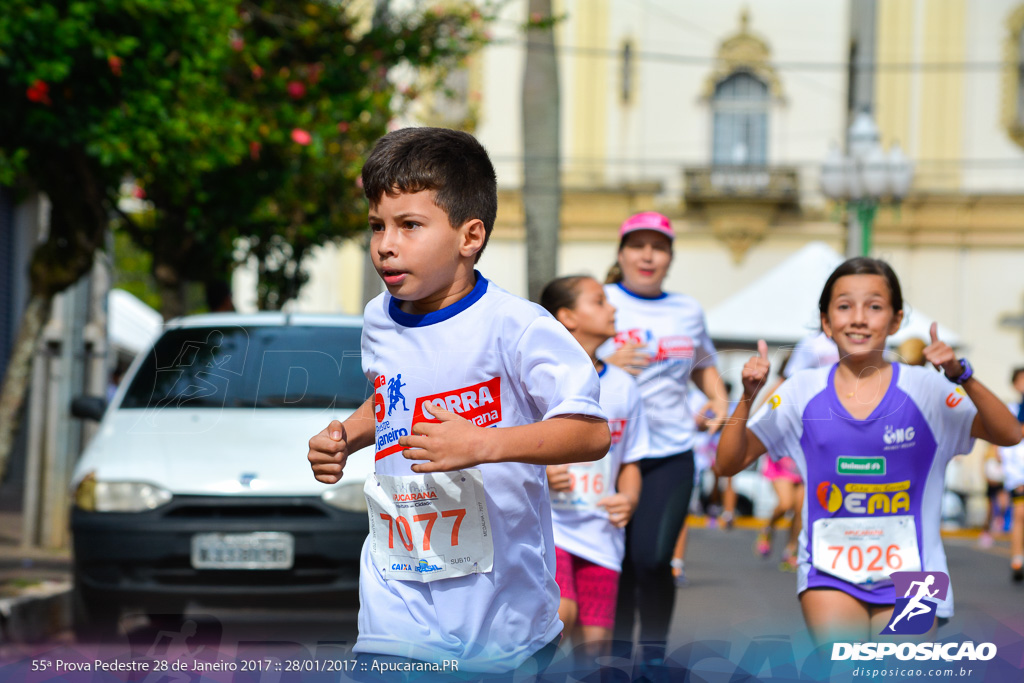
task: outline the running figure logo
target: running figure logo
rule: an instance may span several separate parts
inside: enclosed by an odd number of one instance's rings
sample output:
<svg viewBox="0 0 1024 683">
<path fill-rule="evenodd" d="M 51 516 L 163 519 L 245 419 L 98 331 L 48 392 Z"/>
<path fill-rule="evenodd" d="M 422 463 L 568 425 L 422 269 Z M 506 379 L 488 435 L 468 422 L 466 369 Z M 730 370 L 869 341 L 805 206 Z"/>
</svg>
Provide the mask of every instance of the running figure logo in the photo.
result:
<svg viewBox="0 0 1024 683">
<path fill-rule="evenodd" d="M 897 598 L 890 621 L 880 634 L 918 635 L 926 633 L 933 625 L 938 601 L 946 598 L 949 586 L 949 576 L 943 572 L 915 572 L 893 572 L 891 576 L 896 592 Z"/>
<path fill-rule="evenodd" d="M 399 373 L 388 381 L 388 399 L 389 401 L 388 416 L 390 416 L 400 400 L 402 403 L 403 410 L 408 410 L 404 396 L 400 390 L 407 385 L 401 382 L 401 374 Z"/>
</svg>

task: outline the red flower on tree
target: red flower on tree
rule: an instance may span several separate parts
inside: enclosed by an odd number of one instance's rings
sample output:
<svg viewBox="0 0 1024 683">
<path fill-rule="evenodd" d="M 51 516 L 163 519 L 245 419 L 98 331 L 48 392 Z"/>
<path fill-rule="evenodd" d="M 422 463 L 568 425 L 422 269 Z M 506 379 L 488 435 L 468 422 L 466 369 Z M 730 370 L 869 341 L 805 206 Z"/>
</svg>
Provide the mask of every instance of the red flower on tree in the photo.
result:
<svg viewBox="0 0 1024 683">
<path fill-rule="evenodd" d="M 307 82 L 312 86 L 316 84 L 320 79 L 324 66 L 322 63 L 312 63 L 307 66 Z"/>
<path fill-rule="evenodd" d="M 312 140 L 312 137 L 309 132 L 299 128 L 294 128 L 291 133 L 291 139 L 296 143 L 305 146 L 310 144 Z"/>
<path fill-rule="evenodd" d="M 260 66 L 256 65 L 251 68 L 251 72 L 254 79 L 258 80 L 262 78 L 264 71 Z"/>
<path fill-rule="evenodd" d="M 49 85 L 40 79 L 36 79 L 29 87 L 26 91 L 26 96 L 30 101 L 43 104 L 48 106 L 52 103 L 49 97 Z"/>
<path fill-rule="evenodd" d="M 108 64 L 112 73 L 119 78 L 122 74 L 122 59 L 116 56 L 112 55 L 107 57 Z"/>
<path fill-rule="evenodd" d="M 290 97 L 297 100 L 302 98 L 306 93 L 306 86 L 302 83 L 298 81 L 290 81 L 287 85 L 287 90 Z"/>
<path fill-rule="evenodd" d="M 261 147 L 261 143 L 257 141 L 250 141 L 249 146 L 250 156 L 253 161 L 258 160 L 260 156 Z"/>
</svg>

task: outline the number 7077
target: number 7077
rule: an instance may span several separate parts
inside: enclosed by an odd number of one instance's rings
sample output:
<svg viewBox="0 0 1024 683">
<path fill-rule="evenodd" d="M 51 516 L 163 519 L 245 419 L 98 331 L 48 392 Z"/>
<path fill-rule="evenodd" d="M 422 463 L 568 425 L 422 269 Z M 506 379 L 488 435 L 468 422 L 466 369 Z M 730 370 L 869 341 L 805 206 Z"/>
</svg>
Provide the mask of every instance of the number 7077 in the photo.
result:
<svg viewBox="0 0 1024 683">
<path fill-rule="evenodd" d="M 407 551 L 413 551 L 415 547 L 410 521 L 403 514 L 395 517 L 385 513 L 380 513 L 380 518 L 388 522 L 389 528 L 388 547 L 393 550 L 396 527 L 399 540 Z M 412 516 L 412 522 L 426 522 L 423 535 L 422 551 L 431 551 L 431 535 L 438 516 L 438 512 L 431 512 Z M 459 531 L 467 510 L 463 509 L 445 510 L 440 513 L 441 518 L 450 518 L 454 520 L 451 531 L 451 547 L 459 546 Z"/>
</svg>

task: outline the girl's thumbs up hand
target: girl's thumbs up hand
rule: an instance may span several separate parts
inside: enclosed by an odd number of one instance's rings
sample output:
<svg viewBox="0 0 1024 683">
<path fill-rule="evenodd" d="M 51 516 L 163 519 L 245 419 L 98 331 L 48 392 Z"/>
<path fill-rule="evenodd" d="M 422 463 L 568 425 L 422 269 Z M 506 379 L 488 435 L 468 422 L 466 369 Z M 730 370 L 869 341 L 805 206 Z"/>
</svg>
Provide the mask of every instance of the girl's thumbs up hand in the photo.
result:
<svg viewBox="0 0 1024 683">
<path fill-rule="evenodd" d="M 937 323 L 933 322 L 930 329 L 931 343 L 923 349 L 924 358 L 935 366 L 937 370 L 941 369 L 945 374 L 947 378 L 955 379 L 964 371 L 952 348 L 947 344 L 939 339 L 937 329 Z"/>
<path fill-rule="evenodd" d="M 766 381 L 770 372 L 770 366 L 766 341 L 762 339 L 758 341 L 758 354 L 750 358 L 744 366 L 741 376 L 743 385 L 743 399 L 753 399 Z"/>
</svg>

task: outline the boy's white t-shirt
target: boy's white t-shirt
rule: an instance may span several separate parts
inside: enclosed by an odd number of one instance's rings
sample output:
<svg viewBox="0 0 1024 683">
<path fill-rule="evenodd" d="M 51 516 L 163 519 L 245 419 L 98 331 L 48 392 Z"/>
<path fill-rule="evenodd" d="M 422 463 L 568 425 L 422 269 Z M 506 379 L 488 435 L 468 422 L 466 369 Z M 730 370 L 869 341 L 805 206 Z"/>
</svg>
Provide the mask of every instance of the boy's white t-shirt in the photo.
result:
<svg viewBox="0 0 1024 683">
<path fill-rule="evenodd" d="M 839 353 L 835 342 L 823 332 L 819 332 L 801 339 L 794 348 L 783 372 L 784 377 L 788 379 L 801 370 L 812 369 L 834 365 L 839 359 Z"/>
<path fill-rule="evenodd" d="M 444 309 L 424 315 L 405 314 L 387 292 L 373 299 L 365 308 L 362 341 L 362 369 L 375 388 L 375 481 L 385 476 L 415 483 L 414 461 L 404 459 L 397 439 L 425 417 L 423 401 L 441 404 L 483 427 L 513 427 L 565 415 L 585 415 L 605 419 L 599 403 L 599 381 L 590 358 L 565 328 L 540 307 L 501 290 L 477 273 L 477 283 L 469 295 Z M 549 496 L 544 466 L 519 463 L 479 464 L 486 505 L 480 516 L 486 516 L 493 553 L 492 570 L 426 582 L 396 578 L 395 565 L 376 566 L 369 536 L 361 554 L 359 633 L 353 652 L 393 655 L 431 662 L 456 659 L 462 671 L 505 671 L 514 669 L 561 633 Z M 456 538 L 450 519 L 437 519 L 434 542 Z M 413 540 L 420 544 L 426 527 L 409 519 Z M 463 531 L 477 521 L 472 510 Z"/>
<path fill-rule="evenodd" d="M 598 348 L 598 358 L 605 358 L 629 341 L 643 344 L 652 361 L 637 378 L 650 431 L 651 450 L 646 457 L 653 458 L 675 455 L 693 448 L 696 431 L 695 416 L 687 405 L 688 383 L 693 370 L 715 365 L 715 348 L 707 332 L 702 308 L 693 297 L 675 293 L 665 293 L 655 298 L 640 297 L 619 284 L 605 285 L 606 297 L 616 308 L 616 337 Z"/>
<path fill-rule="evenodd" d="M 599 461 L 570 465 L 570 471 L 574 477 L 574 487 L 572 492 L 551 492 L 554 538 L 556 546 L 576 556 L 615 571 L 620 572 L 625 549 L 625 530 L 609 523 L 607 509 L 593 505 L 600 500 L 615 493 L 615 486 L 621 466 L 642 459 L 649 450 L 648 429 L 638 388 L 632 376 L 617 367 L 605 363 L 600 374 L 600 404 L 608 419 L 611 430 L 611 446 L 609 452 Z"/>
<path fill-rule="evenodd" d="M 941 505 L 947 464 L 954 456 L 970 452 L 974 442 L 970 432 L 977 410 L 964 390 L 931 369 L 893 363 L 891 383 L 878 406 L 866 420 L 855 420 L 840 402 L 833 383 L 837 365 L 799 372 L 782 384 L 751 418 L 748 426 L 775 459 L 781 452 L 794 459 L 807 486 L 803 503 L 798 572 L 798 593 L 811 588 L 835 588 L 871 604 L 894 604 L 896 596 L 889 574 L 899 569 L 949 572 L 940 535 Z M 937 615 L 945 618 L 953 614 L 953 590 L 951 584 L 945 599 L 938 602 Z M 844 578 L 856 569 L 859 573 L 871 568 L 882 574 L 857 582 Z"/>
</svg>

